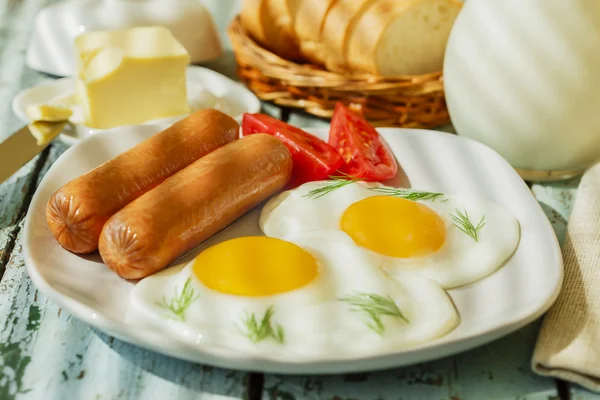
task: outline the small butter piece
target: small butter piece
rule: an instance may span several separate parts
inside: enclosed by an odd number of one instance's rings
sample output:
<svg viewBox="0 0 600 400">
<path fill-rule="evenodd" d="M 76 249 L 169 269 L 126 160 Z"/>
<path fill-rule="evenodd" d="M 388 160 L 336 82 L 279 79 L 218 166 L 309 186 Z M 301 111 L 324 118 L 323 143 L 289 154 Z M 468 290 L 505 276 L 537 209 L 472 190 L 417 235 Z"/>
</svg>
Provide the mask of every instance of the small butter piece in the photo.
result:
<svg viewBox="0 0 600 400">
<path fill-rule="evenodd" d="M 75 39 L 77 74 L 77 91 L 78 101 L 83 107 L 86 125 L 95 128 L 106 129 L 123 125 L 137 124 L 156 119 L 186 114 L 189 110 L 186 86 L 186 68 L 190 60 L 189 54 L 166 27 L 152 26 L 154 27 L 137 27 L 124 30 L 91 32 L 79 36 Z"/>
<path fill-rule="evenodd" d="M 65 126 L 67 122 L 66 121 L 54 122 L 43 121 L 39 121 L 28 125 L 28 127 L 31 133 L 37 141 L 38 146 L 42 146 L 47 144 L 53 140 L 57 135 L 61 133 Z"/>
<path fill-rule="evenodd" d="M 26 108 L 26 114 L 31 121 L 34 122 L 42 121 L 49 122 L 68 121 L 72 114 L 73 113 L 71 109 L 65 107 L 43 104 L 38 104 L 34 105 L 28 105 Z"/>
</svg>

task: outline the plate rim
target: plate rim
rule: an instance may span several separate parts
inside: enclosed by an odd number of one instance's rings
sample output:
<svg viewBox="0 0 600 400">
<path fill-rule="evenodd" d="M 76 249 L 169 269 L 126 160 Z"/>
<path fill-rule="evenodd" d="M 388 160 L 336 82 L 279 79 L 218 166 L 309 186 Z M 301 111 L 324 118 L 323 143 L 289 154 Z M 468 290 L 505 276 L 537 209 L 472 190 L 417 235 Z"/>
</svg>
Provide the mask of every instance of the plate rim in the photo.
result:
<svg viewBox="0 0 600 400">
<path fill-rule="evenodd" d="M 484 328 L 447 342 L 434 341 L 387 353 L 339 359 L 294 362 L 275 360 L 251 355 L 228 357 L 196 348 L 194 353 L 177 352 L 175 348 L 167 348 L 151 343 L 145 335 L 137 334 L 123 329 L 119 323 L 99 314 L 91 307 L 71 298 L 55 289 L 42 277 L 34 266 L 30 252 L 29 239 L 31 231 L 31 209 L 39 202 L 37 189 L 29 205 L 24 225 L 23 247 L 26 269 L 34 285 L 46 296 L 70 312 L 74 317 L 95 328 L 136 346 L 184 360 L 210 364 L 218 367 L 246 371 L 259 371 L 267 373 L 290 374 L 316 374 L 347 373 L 363 371 L 371 371 L 429 361 L 466 351 L 504 336 L 534 321 L 550 308 L 557 298 L 563 283 L 564 273 L 563 258 L 559 242 L 549 220 L 545 216 L 540 204 L 531 193 L 535 206 L 543 217 L 544 229 L 551 233 L 552 241 L 552 249 L 558 263 L 558 278 L 546 298 L 513 318 L 491 328 Z M 402 128 L 378 128 L 379 131 L 411 131 L 416 135 L 440 135 L 477 146 L 493 153 L 512 170 L 516 178 L 521 179 L 515 170 L 497 152 L 485 145 L 470 139 L 439 131 Z M 97 134 L 67 149 L 55 162 L 48 171 L 52 170 L 57 161 L 76 150 L 84 142 L 103 139 Z M 409 359 L 422 352 L 429 353 L 428 357 L 418 357 L 417 362 Z M 327 127 L 305 129 L 310 132 L 325 131 Z M 188 345 L 170 336 L 170 343 L 179 342 L 178 345 Z M 48 172 L 39 183 L 38 188 L 42 186 L 48 177 Z M 120 127 L 104 131 L 106 133 L 118 131 L 124 128 Z M 157 129 L 154 125 L 148 129 Z M 202 354 L 202 361 L 197 355 Z"/>
</svg>

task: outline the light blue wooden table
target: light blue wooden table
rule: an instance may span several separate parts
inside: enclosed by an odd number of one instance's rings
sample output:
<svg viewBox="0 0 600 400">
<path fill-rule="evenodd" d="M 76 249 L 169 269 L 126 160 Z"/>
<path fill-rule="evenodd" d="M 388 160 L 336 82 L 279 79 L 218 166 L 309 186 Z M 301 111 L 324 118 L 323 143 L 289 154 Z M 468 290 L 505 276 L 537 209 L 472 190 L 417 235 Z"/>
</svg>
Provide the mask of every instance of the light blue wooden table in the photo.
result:
<svg viewBox="0 0 600 400">
<path fill-rule="evenodd" d="M 135 347 L 98 332 L 72 317 L 37 291 L 28 277 L 24 266 L 21 241 L 23 222 L 31 198 L 45 172 L 68 146 L 56 140 L 49 148 L 25 166 L 0 188 L 0 399 L 216 399 L 270 399 L 293 400 L 305 399 L 368 400 L 391 399 L 515 399 L 544 400 L 568 398 L 590 400 L 600 398 L 578 388 L 533 374 L 530 368 L 530 358 L 539 325 L 538 321 L 502 339 L 468 352 L 429 363 L 373 373 L 326 376 L 285 376 L 231 371 L 177 360 Z M 24 62 L 26 48 L 35 13 L 51 0 L 0 0 L 0 142 L 20 126 L 10 107 L 11 100 L 20 90 L 49 78 L 28 69 Z M 578 180 L 556 184 L 532 184 L 532 190 L 552 223 L 558 236 L 562 240 Z M 264 110 L 300 126 L 321 126 L 327 123 L 293 112 L 289 114 L 265 103 Z M 207 66 L 230 76 L 234 76 L 235 66 L 231 54 Z"/>
</svg>

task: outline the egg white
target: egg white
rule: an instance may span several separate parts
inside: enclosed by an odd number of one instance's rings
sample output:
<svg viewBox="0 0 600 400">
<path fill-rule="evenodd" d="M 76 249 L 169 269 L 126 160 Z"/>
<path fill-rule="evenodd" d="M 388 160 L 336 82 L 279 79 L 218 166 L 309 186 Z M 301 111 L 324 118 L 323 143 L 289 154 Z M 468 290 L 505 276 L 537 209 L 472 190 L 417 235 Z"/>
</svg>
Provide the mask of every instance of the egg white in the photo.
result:
<svg viewBox="0 0 600 400">
<path fill-rule="evenodd" d="M 205 286 L 193 275 L 190 263 L 177 270 L 168 270 L 141 280 L 132 291 L 132 311 L 150 318 L 182 339 L 194 342 L 205 341 L 216 343 L 251 354 L 277 353 L 300 359 L 324 356 L 372 354 L 398 349 L 433 340 L 452 330 L 458 324 L 458 315 L 451 300 L 439 286 L 429 279 L 412 276 L 403 277 L 397 282 L 389 278 L 383 270 L 377 268 L 370 254 L 357 247 L 349 237 L 341 232 L 307 232 L 289 236 L 284 239 L 300 246 L 312 254 L 318 261 L 319 274 L 311 283 L 295 290 L 273 296 L 253 297 L 230 295 L 215 291 Z M 408 323 L 397 317 L 382 316 L 385 332 L 381 336 L 366 325 L 362 314 L 352 310 L 352 306 L 340 299 L 357 293 L 372 293 L 391 297 L 409 321 Z M 280 344 L 270 339 L 255 344 L 245 336 L 241 321 L 247 313 L 255 313 L 259 319 L 270 306 L 274 308 L 273 322 L 284 328 L 285 342 Z M 189 278 L 196 298 L 186 311 L 184 321 L 179 320 L 158 304 L 163 297 L 170 299 L 174 293 L 180 291 Z"/>
<path fill-rule="evenodd" d="M 481 199 L 472 199 L 451 195 L 445 195 L 432 200 L 424 200 L 418 201 L 434 210 L 444 221 L 447 233 L 444 245 L 435 253 L 426 257 L 398 258 L 378 254 L 369 250 L 377 265 L 383 268 L 393 277 L 400 279 L 409 276 L 423 276 L 428 277 L 447 289 L 469 284 L 491 274 L 506 262 L 517 248 L 520 236 L 520 230 L 518 222 L 507 210 L 492 202 Z M 369 197 L 382 195 L 378 192 L 369 189 L 384 186 L 376 183 L 356 182 L 334 190 L 320 197 L 308 197 L 311 191 L 325 185 L 326 181 L 308 183 L 273 198 L 264 207 L 261 213 L 259 223 L 262 231 L 268 236 L 280 238 L 301 232 L 318 231 L 341 231 L 339 227 L 341 218 L 345 210 L 354 203 Z M 467 212 L 470 220 L 475 224 L 484 216 L 485 225 L 478 232 L 477 241 L 460 230 L 450 216 L 458 211 Z"/>
</svg>

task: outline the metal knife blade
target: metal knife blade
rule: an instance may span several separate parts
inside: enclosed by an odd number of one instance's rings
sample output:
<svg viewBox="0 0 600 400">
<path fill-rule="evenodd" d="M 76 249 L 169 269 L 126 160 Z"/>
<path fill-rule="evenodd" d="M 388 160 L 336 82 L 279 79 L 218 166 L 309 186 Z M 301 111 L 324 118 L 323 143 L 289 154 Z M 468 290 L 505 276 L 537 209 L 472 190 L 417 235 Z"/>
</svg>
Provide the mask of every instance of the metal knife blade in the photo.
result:
<svg viewBox="0 0 600 400">
<path fill-rule="evenodd" d="M 25 126 L 17 131 L 4 141 L 0 143 L 0 183 L 5 181 L 38 154 L 44 150 L 49 144 L 49 142 L 38 145 L 28 126 Z"/>
</svg>

